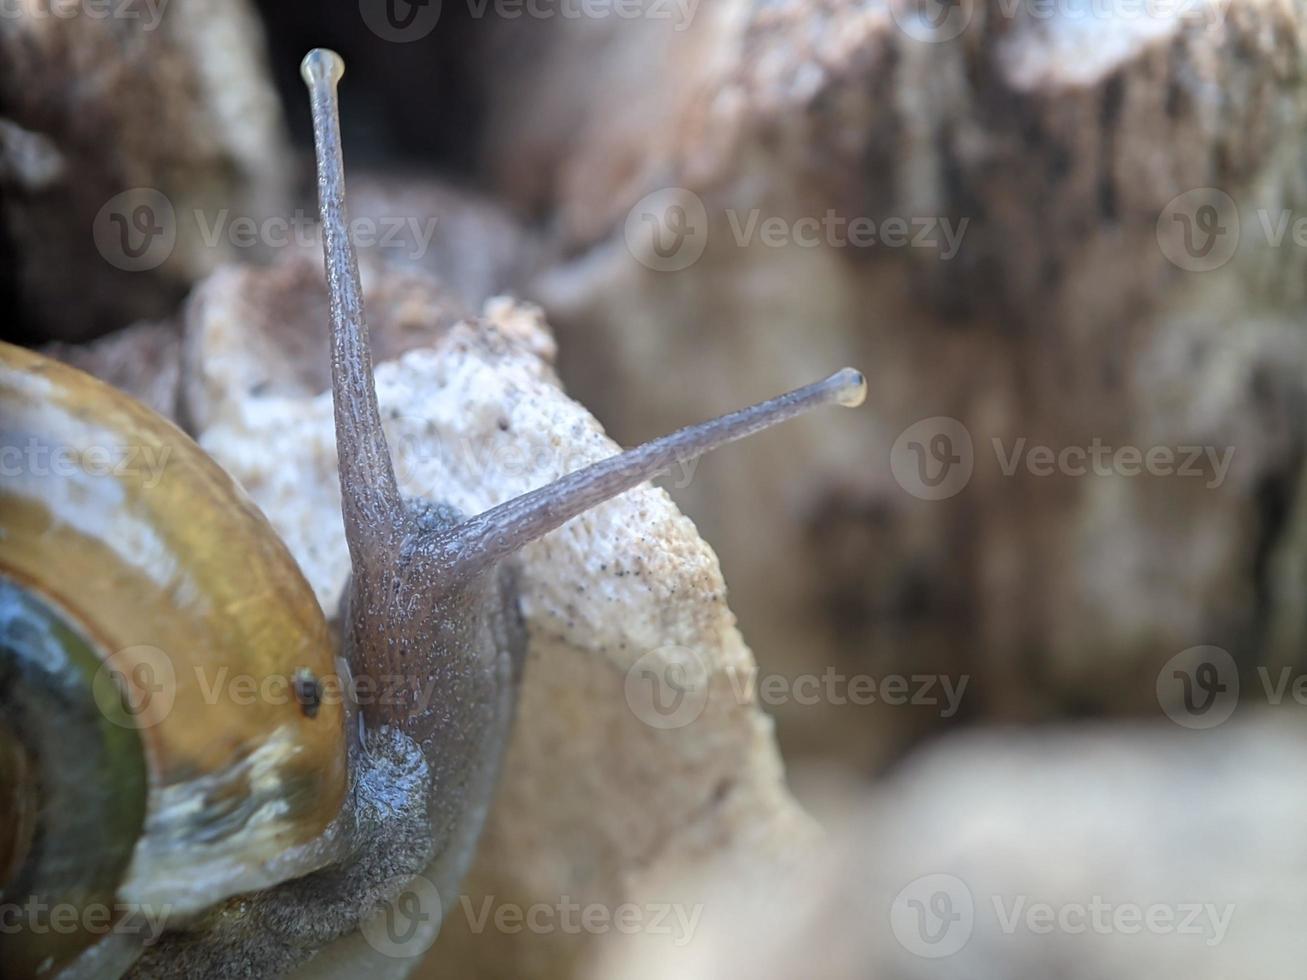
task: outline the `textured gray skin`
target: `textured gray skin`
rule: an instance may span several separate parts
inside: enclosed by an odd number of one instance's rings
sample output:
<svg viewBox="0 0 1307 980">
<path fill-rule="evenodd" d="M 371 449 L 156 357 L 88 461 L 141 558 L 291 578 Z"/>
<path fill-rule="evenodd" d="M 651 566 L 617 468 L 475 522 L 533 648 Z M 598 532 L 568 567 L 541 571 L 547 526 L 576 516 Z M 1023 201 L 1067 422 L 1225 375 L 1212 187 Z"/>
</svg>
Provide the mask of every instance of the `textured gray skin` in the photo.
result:
<svg viewBox="0 0 1307 980">
<path fill-rule="evenodd" d="M 265 891 L 230 899 L 184 930 L 169 932 L 143 955 L 129 976 L 137 980 L 210 976 L 268 978 L 284 976 L 332 942 L 353 932 L 380 903 L 395 897 L 409 878 L 424 872 L 442 895 L 454 895 L 468 864 L 492 796 L 510 728 L 526 647 L 513 572 L 507 565 L 481 572 L 451 589 L 413 558 L 421 544 L 457 523 L 453 511 L 418 502 L 408 510 L 418 532 L 392 561 L 380 561 L 382 591 L 390 600 L 362 606 L 358 578 L 352 579 L 341 611 L 342 645 L 356 674 L 370 664 L 381 697 L 396 693 L 398 704 L 373 705 L 372 718 L 364 709 L 362 735 L 351 747 L 352 791 L 341 819 L 345 853 L 331 866 Z"/>
</svg>

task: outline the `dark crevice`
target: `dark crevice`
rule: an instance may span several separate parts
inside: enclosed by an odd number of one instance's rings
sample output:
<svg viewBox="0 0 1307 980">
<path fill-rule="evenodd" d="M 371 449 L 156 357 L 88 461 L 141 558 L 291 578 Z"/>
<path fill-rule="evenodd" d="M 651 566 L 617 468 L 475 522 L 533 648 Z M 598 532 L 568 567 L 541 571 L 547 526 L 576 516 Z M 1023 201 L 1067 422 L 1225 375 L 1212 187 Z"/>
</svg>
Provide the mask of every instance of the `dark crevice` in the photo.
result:
<svg viewBox="0 0 1307 980">
<path fill-rule="evenodd" d="M 312 133 L 299 65 L 304 53 L 316 46 L 332 47 L 343 56 L 348 67 L 340 92 L 342 117 L 350 122 L 343 135 L 347 151 L 360 164 L 397 163 L 447 175 L 466 182 L 475 180 L 479 127 L 484 101 L 476 69 L 478 45 L 493 21 L 473 18 L 468 5 L 447 3 L 440 8 L 438 21 L 428 34 L 405 44 L 380 38 L 363 21 L 360 4 L 301 5 L 256 0 L 268 39 L 270 71 L 294 139 L 307 149 Z"/>
</svg>

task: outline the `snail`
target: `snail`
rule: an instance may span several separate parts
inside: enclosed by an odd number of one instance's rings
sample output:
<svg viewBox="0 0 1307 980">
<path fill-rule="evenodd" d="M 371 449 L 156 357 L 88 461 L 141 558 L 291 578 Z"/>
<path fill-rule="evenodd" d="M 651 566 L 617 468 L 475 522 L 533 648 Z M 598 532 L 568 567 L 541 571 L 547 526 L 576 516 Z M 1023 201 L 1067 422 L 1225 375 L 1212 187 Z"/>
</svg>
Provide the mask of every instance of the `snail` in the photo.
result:
<svg viewBox="0 0 1307 980">
<path fill-rule="evenodd" d="M 526 641 L 518 607 L 514 553 L 572 518 L 684 461 L 824 404 L 860 405 L 866 381 L 852 369 L 749 408 L 685 429 L 588 466 L 473 517 L 464 517 L 441 502 L 400 497 L 376 399 L 356 256 L 348 236 L 337 97 L 344 62 L 333 52 L 316 48 L 301 64 L 312 107 L 332 344 L 332 389 L 344 526 L 352 568 L 335 638 L 302 573 L 267 521 L 229 476 L 178 428 L 122 393 L 36 353 L 0 344 L 0 963 L 6 976 L 146 977 L 406 976 L 416 962 L 375 955 L 358 938 L 368 919 L 421 874 L 442 895 L 456 895 L 490 805 L 522 678 Z M 212 697 L 211 680 L 225 671 L 254 678 L 260 695 L 251 699 Z M 95 449 L 131 447 L 163 467 L 90 466 Z M 391 698 L 324 697 L 331 679 L 347 694 L 368 679 Z M 50 929 L 59 908 L 74 928 Z"/>
</svg>

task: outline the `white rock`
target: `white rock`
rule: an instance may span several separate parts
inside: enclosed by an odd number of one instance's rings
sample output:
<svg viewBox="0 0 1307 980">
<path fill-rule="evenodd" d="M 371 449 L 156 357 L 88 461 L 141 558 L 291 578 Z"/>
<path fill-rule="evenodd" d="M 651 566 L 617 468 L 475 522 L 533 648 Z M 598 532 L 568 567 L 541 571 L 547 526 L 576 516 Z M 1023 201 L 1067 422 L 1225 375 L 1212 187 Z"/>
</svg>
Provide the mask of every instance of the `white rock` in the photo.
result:
<svg viewBox="0 0 1307 980">
<path fill-rule="evenodd" d="M 739 850 L 764 859 L 811 836 L 811 826 L 785 789 L 771 724 L 748 693 L 754 663 L 728 607 L 716 556 L 662 490 L 645 485 L 591 511 L 523 551 L 521 602 L 530 633 L 530 651 L 515 733 L 498 798 L 468 885 L 468 903 L 446 900 L 444 933 L 432 958 L 438 966 L 524 971 L 524 963 L 573 964 L 598 938 L 589 931 L 509 934 L 476 929 L 474 912 L 485 907 L 598 903 L 611 911 L 624 902 L 652 902 L 650 882 Z M 376 366 L 377 390 L 403 492 L 444 501 L 472 514 L 619 450 L 589 413 L 562 392 L 552 369 L 553 340 L 538 310 L 501 299 L 487 303 L 484 320 L 430 329 L 431 342 Z M 187 308 L 187 393 L 200 444 L 241 482 L 284 538 L 331 616 L 349 570 L 340 512 L 330 392 L 305 394 L 305 369 L 289 352 L 306 350 L 305 336 L 326 338 L 324 323 L 286 321 L 287 310 L 321 308 L 287 294 L 276 325 L 265 324 L 242 298 L 282 271 L 233 267 L 204 284 Z M 385 348 L 395 327 L 384 294 L 398 287 L 394 272 L 374 269 L 368 282 L 374 349 Z M 439 324 L 440 294 L 429 290 L 430 324 Z M 292 276 L 305 293 L 323 289 L 317 280 Z M 407 278 L 403 287 L 420 295 L 422 279 Z"/>
</svg>

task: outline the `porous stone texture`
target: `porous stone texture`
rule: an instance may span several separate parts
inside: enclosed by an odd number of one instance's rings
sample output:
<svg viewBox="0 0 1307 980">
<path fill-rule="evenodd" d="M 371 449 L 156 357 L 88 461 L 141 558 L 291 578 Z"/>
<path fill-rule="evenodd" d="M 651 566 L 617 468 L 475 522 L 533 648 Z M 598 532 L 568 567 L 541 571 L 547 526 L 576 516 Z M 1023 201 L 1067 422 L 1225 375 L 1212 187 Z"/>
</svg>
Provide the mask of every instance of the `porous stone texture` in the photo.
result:
<svg viewBox="0 0 1307 980">
<path fill-rule="evenodd" d="M 663 491 L 644 485 L 582 516 L 521 552 L 521 603 L 530 635 L 526 676 L 501 786 L 463 897 L 442 895 L 446 924 L 431 957 L 431 974 L 565 976 L 589 956 L 599 939 L 588 930 L 506 933 L 477 925 L 482 907 L 601 903 L 606 908 L 659 901 L 651 881 L 736 854 L 765 864 L 812 837 L 812 826 L 787 794 L 769 722 L 745 684 L 753 659 L 735 626 L 714 554 Z M 448 325 L 449 300 L 428 278 L 365 263 L 365 293 L 378 357 L 376 385 L 402 492 L 448 503 L 470 515 L 618 450 L 589 413 L 562 393 L 553 371 L 554 341 L 538 309 L 505 299 L 488 302 L 479 318 Z M 329 616 L 334 614 L 349 569 L 341 519 L 331 400 L 320 368 L 328 348 L 322 281 L 291 265 L 278 269 L 228 268 L 204 282 L 186 308 L 186 411 L 201 445 L 245 487 L 295 555 Z M 281 294 L 281 305 L 257 301 L 264 290 Z"/>
<path fill-rule="evenodd" d="M 190 285 L 234 253 L 224 228 L 237 217 L 255 221 L 284 210 L 293 173 L 276 97 L 265 71 L 262 29 L 246 0 L 187 0 L 177 3 L 137 0 L 95 5 L 18 0 L 0 21 L 0 236 L 6 289 L 14 292 L 18 314 L 5 329 L 32 338 L 79 340 L 124 327 L 139 318 L 169 316 Z"/>
<path fill-rule="evenodd" d="M 856 416 L 810 418 L 704 463 L 676 496 L 718 550 L 764 672 L 787 676 L 942 675 L 971 681 L 959 711 L 947 719 L 935 704 L 774 703 L 786 753 L 841 757 L 861 769 L 881 766 L 923 733 L 962 718 L 1033 720 L 1075 715 L 1157 714 L 1154 684 L 1160 665 L 1195 643 L 1225 646 L 1247 674 L 1260 664 L 1301 661 L 1302 599 L 1306 253 L 1291 234 L 1307 181 L 1298 135 L 1307 119 L 1302 11 L 1284 0 L 1240 0 L 1179 5 L 1043 4 L 981 0 L 946 5 L 842 1 L 757 3 L 701 3 L 687 26 L 652 17 L 620 27 L 555 19 L 532 49 L 525 24 L 501 26 L 487 104 L 486 167 L 504 196 L 551 218 L 554 261 L 525 294 L 543 305 L 560 335 L 563 377 L 618 437 L 629 443 L 855 364 L 868 374 L 869 407 Z M 852 244 L 852 220 L 872 223 L 874 244 Z M 1109 454 L 1098 472 L 1077 465 L 1098 446 Z"/>
<path fill-rule="evenodd" d="M 1290 976 L 1307 953 L 1298 913 L 1307 897 L 1307 850 L 1298 827 L 1304 800 L 1302 754 L 1307 740 L 1301 720 L 1281 716 L 1243 719 L 1203 734 L 1155 724 L 1062 727 L 1036 732 L 994 732 L 944 738 L 842 812 L 838 829 L 804 861 L 783 870 L 734 869 L 724 878 L 717 869 L 666 893 L 701 909 L 694 941 L 684 945 L 654 934 L 616 948 L 593 964 L 587 977 L 677 980 L 746 976 L 767 980 L 894 978 L 986 980 L 1033 977 L 1135 980 L 1170 974 L 1209 980 L 1233 976 Z"/>
</svg>

